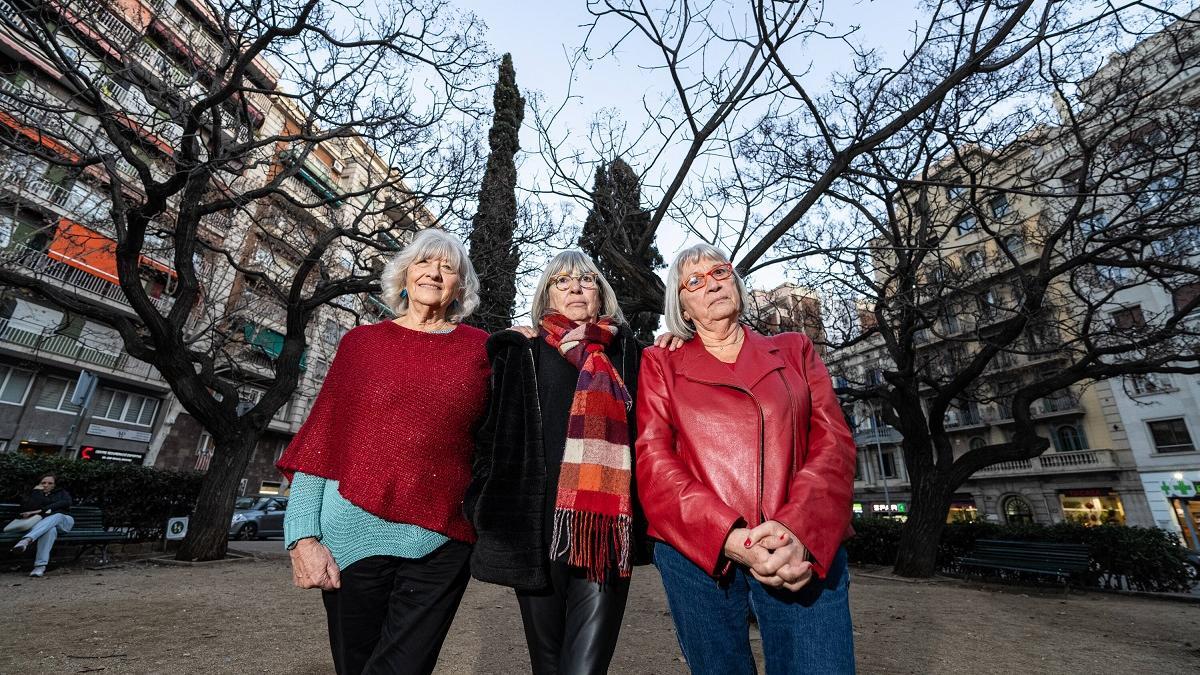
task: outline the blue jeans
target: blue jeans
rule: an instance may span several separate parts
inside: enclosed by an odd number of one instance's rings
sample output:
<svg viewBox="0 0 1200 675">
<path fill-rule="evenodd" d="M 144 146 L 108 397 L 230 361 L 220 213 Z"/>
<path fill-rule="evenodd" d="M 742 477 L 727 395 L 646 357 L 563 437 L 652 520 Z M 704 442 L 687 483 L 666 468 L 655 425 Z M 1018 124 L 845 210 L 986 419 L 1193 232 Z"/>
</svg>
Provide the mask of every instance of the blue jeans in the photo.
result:
<svg viewBox="0 0 1200 675">
<path fill-rule="evenodd" d="M 35 566 L 46 566 L 49 562 L 51 550 L 56 540 L 59 531 L 68 532 L 73 528 L 74 520 L 70 515 L 57 513 L 42 518 L 36 525 L 22 536 L 37 543 Z"/>
<path fill-rule="evenodd" d="M 848 601 L 849 579 L 845 549 L 839 551 L 825 579 L 815 579 L 796 593 L 767 587 L 758 582 L 744 568 L 735 567 L 731 577 L 720 584 L 668 544 L 657 542 L 654 549 L 654 559 L 662 579 L 683 655 L 693 673 L 731 675 L 757 673 L 749 641 L 748 613 L 752 607 L 758 621 L 768 675 L 808 673 L 839 674 L 855 672 L 852 626 Z"/>
</svg>

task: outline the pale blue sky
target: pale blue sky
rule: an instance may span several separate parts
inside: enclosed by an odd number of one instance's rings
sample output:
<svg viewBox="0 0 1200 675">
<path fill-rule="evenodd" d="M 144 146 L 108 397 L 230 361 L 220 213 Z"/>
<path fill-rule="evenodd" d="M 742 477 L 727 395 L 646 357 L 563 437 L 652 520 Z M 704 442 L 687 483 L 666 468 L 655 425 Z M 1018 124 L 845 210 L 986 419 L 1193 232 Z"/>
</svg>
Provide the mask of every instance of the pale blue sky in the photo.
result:
<svg viewBox="0 0 1200 675">
<path fill-rule="evenodd" d="M 583 42 L 591 19 L 584 1 L 554 2 L 499 2 L 483 0 L 457 0 L 456 5 L 481 17 L 488 25 L 487 40 L 497 53 L 512 53 L 519 85 L 524 92 L 539 91 L 549 102 L 562 102 L 570 84 L 569 55 Z M 592 116 L 603 107 L 616 108 L 633 127 L 648 118 L 642 104 L 643 96 L 653 100 L 669 94 L 667 72 L 639 67 L 659 64 L 661 58 L 640 35 L 627 40 L 615 55 L 577 71 L 573 91 L 578 99 L 570 103 L 562 114 L 558 131 L 583 144 Z M 825 18 L 835 26 L 829 32 L 860 26 L 855 41 L 881 50 L 890 62 L 901 57 L 905 47 L 913 42 L 911 31 L 917 16 L 917 3 L 912 0 L 846 0 L 828 3 Z M 844 68 L 850 63 L 850 52 L 844 44 L 822 40 L 811 42 L 813 71 L 805 79 L 819 92 L 831 73 Z M 685 231 L 677 225 L 665 223 L 659 232 L 658 245 L 666 257 L 691 240 Z M 606 18 L 592 41 L 593 45 L 606 44 L 628 26 L 618 18 Z M 521 185 L 533 188 L 543 182 L 536 157 L 527 157 L 522 167 Z M 770 269 L 757 274 L 753 285 L 768 288 L 784 280 L 783 269 Z M 528 127 L 529 113 L 521 138 L 523 149 L 536 152 L 536 133 Z"/>
</svg>

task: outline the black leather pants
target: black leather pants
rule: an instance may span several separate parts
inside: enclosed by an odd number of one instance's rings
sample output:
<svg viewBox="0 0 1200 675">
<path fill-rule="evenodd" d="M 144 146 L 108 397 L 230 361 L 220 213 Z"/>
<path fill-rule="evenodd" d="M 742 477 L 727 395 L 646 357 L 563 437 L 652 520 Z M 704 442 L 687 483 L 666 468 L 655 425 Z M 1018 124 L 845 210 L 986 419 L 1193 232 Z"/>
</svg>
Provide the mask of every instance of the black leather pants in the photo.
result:
<svg viewBox="0 0 1200 675">
<path fill-rule="evenodd" d="M 621 579 L 601 585 L 587 581 L 581 572 L 573 571 L 562 563 L 552 562 L 550 569 L 551 589 L 540 593 L 517 592 L 517 595 L 534 675 L 601 675 L 607 672 L 616 644 L 628 595 L 629 579 Z"/>
</svg>

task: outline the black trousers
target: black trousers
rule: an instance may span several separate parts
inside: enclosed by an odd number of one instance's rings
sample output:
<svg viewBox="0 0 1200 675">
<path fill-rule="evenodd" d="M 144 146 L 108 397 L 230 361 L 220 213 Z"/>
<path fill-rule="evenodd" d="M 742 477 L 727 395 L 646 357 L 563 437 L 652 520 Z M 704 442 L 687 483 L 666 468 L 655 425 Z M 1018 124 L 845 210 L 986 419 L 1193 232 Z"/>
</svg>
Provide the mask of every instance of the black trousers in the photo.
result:
<svg viewBox="0 0 1200 675">
<path fill-rule="evenodd" d="M 357 561 L 341 572 L 341 588 L 322 593 L 327 615 L 331 649 L 337 675 L 382 674 L 428 674 L 434 670 L 440 651 L 469 579 L 469 544 L 450 540 L 425 558 L 411 559 L 389 556 L 374 556 Z"/>
<path fill-rule="evenodd" d="M 543 593 L 518 592 L 517 595 L 534 675 L 601 675 L 607 672 L 616 644 L 628 595 L 629 579 L 618 579 L 602 585 L 588 581 L 583 574 L 562 563 L 550 562 L 551 588 Z"/>
</svg>

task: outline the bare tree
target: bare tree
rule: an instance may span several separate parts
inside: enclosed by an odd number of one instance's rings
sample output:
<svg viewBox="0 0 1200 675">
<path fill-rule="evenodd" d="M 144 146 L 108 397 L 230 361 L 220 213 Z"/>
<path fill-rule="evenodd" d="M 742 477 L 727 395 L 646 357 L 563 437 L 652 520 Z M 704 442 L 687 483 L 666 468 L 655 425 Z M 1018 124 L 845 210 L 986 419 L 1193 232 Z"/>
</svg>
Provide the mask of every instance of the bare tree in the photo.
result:
<svg viewBox="0 0 1200 675">
<path fill-rule="evenodd" d="M 612 47 L 585 50 L 606 59 L 625 40 L 642 40 L 658 52 L 669 101 L 637 138 L 674 150 L 650 149 L 664 177 L 649 234 L 668 218 L 731 250 L 743 274 L 782 264 L 804 285 L 828 296 L 822 307 L 834 316 L 831 346 L 875 349 L 877 366 L 846 375 L 843 394 L 881 407 L 886 420 L 900 430 L 914 496 L 896 570 L 904 575 L 929 575 L 954 486 L 992 463 L 1035 456 L 1050 445 L 1034 418 L 1073 400 L 1080 383 L 1153 372 L 1195 372 L 1195 224 L 1195 95 L 1183 85 L 1192 74 L 1194 19 L 1135 2 L 1088 7 L 1057 1 L 927 1 L 903 57 L 889 59 L 825 20 L 824 3 L 755 1 L 739 7 L 681 1 L 656 9 L 630 2 L 593 2 L 592 40 L 614 22 L 626 29 Z M 946 429 L 987 409 L 1010 430 L 1006 441 L 958 453 Z M 852 46 L 852 60 L 817 89 L 803 47 L 827 39 Z M 1114 320 L 1124 298 L 1141 288 L 1156 288 L 1178 299 L 1167 311 Z M 1038 370 L 1039 377 L 993 377 L 1008 361 Z M 1107 63 L 1095 46 L 1110 44 L 1133 50 Z M 646 282 L 643 303 L 661 308 L 661 286 Z M 572 158 L 545 134 L 551 163 Z"/>
<path fill-rule="evenodd" d="M 0 281 L 73 314 L 114 328 L 127 355 L 148 364 L 164 378 L 182 405 L 212 436 L 216 447 L 180 558 L 202 560 L 222 557 L 238 480 L 268 422 L 293 393 L 306 365 L 306 327 L 317 314 L 378 312 L 368 294 L 378 292 L 379 256 L 402 245 L 410 231 L 440 224 L 435 213 L 456 214 L 479 181 L 477 87 L 489 61 L 476 20 L 437 0 L 395 0 L 368 16 L 358 4 L 302 0 L 266 3 L 231 0 L 192 5 L 157 2 L 152 14 L 97 2 L 43 3 L 16 0 L 1 25 L 28 47 L 29 59 L 6 63 L 0 102 L 16 123 L 2 136 L 5 180 L 40 187 L 52 175 L 62 219 L 30 222 L 37 235 L 27 239 L 32 256 L 5 256 Z M 28 264 L 48 246 L 108 247 L 125 312 L 39 272 Z M 146 278 L 147 268 L 165 270 L 171 281 L 162 298 Z M 251 381 L 263 391 L 255 404 L 240 403 L 239 389 Z M 17 211 L 40 212 L 32 202 L 14 204 Z"/>
</svg>

